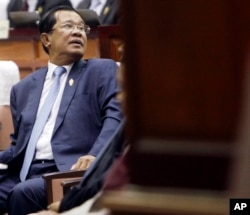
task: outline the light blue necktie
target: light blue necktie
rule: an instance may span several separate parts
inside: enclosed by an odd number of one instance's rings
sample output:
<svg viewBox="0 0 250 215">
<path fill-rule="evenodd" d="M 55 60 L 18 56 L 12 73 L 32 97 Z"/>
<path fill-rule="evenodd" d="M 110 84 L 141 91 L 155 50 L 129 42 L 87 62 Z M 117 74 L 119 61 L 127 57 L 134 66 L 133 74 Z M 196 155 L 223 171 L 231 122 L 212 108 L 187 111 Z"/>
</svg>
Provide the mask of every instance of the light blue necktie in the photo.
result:
<svg viewBox="0 0 250 215">
<path fill-rule="evenodd" d="M 34 156 L 35 150 L 36 145 L 40 135 L 50 115 L 51 110 L 53 106 L 59 91 L 60 87 L 60 78 L 62 74 L 66 72 L 66 69 L 63 67 L 58 67 L 54 70 L 53 74 L 55 77 L 52 85 L 48 95 L 38 115 L 33 128 L 27 147 L 26 151 L 22 168 L 20 173 L 20 177 L 21 181 L 25 180 L 29 170 L 32 161 Z"/>
</svg>

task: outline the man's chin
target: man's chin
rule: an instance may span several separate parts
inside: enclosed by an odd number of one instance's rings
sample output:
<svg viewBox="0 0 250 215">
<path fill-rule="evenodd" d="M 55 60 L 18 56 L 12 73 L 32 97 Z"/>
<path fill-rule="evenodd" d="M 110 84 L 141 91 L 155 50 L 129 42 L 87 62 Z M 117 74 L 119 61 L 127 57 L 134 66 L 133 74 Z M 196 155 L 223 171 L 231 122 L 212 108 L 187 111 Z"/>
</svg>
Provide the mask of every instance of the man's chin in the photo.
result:
<svg viewBox="0 0 250 215">
<path fill-rule="evenodd" d="M 78 60 L 82 58 L 83 58 L 84 54 L 83 52 L 74 52 L 70 54 L 72 55 L 72 57 L 76 60 Z"/>
</svg>

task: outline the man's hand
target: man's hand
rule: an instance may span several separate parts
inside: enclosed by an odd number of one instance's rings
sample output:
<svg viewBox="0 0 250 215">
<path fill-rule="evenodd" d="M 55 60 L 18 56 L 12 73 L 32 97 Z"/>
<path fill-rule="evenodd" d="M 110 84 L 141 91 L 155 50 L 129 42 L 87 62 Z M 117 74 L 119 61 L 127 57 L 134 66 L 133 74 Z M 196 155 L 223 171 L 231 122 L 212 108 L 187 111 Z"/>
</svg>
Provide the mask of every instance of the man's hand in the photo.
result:
<svg viewBox="0 0 250 215">
<path fill-rule="evenodd" d="M 59 207 L 61 202 L 59 201 L 55 202 L 54 202 L 50 204 L 47 208 L 49 210 L 57 212 L 59 211 Z"/>
<path fill-rule="evenodd" d="M 93 161 L 94 161 L 95 157 L 91 155 L 84 155 L 86 156 L 81 156 L 78 160 L 71 168 L 71 170 L 84 170 L 88 168 Z"/>
<path fill-rule="evenodd" d="M 56 201 L 58 202 L 54 202 L 50 204 L 47 208 L 49 210 L 43 210 L 35 213 L 27 214 L 30 215 L 59 215 L 58 210 L 59 212 L 60 201 Z"/>
</svg>

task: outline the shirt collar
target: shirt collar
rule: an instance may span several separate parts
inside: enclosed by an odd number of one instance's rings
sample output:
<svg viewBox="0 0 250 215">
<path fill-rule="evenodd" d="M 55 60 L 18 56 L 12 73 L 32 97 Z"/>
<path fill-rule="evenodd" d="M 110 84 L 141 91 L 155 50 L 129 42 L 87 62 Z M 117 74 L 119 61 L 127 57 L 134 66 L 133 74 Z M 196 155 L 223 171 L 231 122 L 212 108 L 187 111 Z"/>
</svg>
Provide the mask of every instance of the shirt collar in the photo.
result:
<svg viewBox="0 0 250 215">
<path fill-rule="evenodd" d="M 54 71 L 57 66 L 58 68 L 58 65 L 56 65 L 50 62 L 48 62 L 48 70 L 47 77 L 52 78 L 53 72 Z M 73 63 L 68 65 L 63 65 L 63 66 L 66 70 L 66 74 L 68 77 L 68 75 L 70 71 L 73 66 Z"/>
</svg>

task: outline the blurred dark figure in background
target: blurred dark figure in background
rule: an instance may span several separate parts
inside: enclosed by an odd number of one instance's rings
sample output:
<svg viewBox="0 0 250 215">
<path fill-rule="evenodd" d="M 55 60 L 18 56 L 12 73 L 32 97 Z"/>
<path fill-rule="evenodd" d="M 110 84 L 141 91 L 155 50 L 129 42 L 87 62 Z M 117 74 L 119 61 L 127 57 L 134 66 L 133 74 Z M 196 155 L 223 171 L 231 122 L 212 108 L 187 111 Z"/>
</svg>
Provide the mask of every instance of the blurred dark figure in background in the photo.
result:
<svg viewBox="0 0 250 215">
<path fill-rule="evenodd" d="M 71 6 L 72 8 L 72 5 L 70 1 L 68 0 L 52 0 L 54 1 L 50 0 L 38 0 L 37 2 L 36 9 L 40 14 L 41 16 L 50 9 L 56 6 L 63 5 Z"/>
<path fill-rule="evenodd" d="M 56 6 L 63 5 L 70 6 L 72 7 L 70 0 L 10 0 L 8 6 L 7 5 L 8 18 L 10 12 L 19 11 L 27 11 L 31 12 L 38 11 L 41 16 L 47 11 L 52 8 Z M 14 24 L 10 23 L 11 26 Z"/>
<path fill-rule="evenodd" d="M 91 9 L 95 11 L 99 17 L 99 22 L 100 20 L 101 25 L 106 25 L 119 24 L 119 7 L 120 1 L 118 0 L 82 0 L 78 5 L 76 9 Z"/>
</svg>

